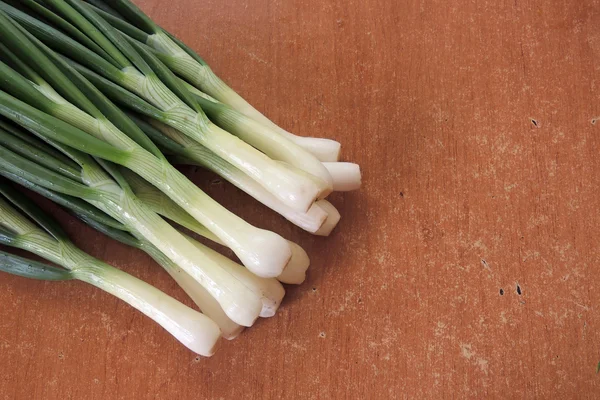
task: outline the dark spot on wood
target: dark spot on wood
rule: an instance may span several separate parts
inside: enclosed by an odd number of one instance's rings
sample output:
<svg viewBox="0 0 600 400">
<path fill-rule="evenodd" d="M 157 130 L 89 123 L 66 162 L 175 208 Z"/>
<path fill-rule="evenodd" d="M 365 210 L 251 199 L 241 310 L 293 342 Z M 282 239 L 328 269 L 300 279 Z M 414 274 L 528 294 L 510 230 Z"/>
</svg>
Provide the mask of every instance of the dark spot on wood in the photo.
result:
<svg viewBox="0 0 600 400">
<path fill-rule="evenodd" d="M 591 120 L 591 124 L 594 125 L 596 124 L 597 120 L 597 118 L 596 120 L 595 118 Z"/>
<path fill-rule="evenodd" d="M 423 236 L 425 241 L 430 241 L 434 239 L 434 234 L 431 229 L 427 228 L 423 228 L 422 231 Z"/>
<path fill-rule="evenodd" d="M 522 293 L 520 286 L 517 284 L 516 289 L 518 295 L 521 295 Z"/>
<path fill-rule="evenodd" d="M 400 192 L 400 197 L 404 198 L 404 193 L 402 192 Z"/>
<path fill-rule="evenodd" d="M 504 290 L 501 288 L 499 292 L 502 297 L 504 294 Z"/>
<path fill-rule="evenodd" d="M 539 127 L 538 123 L 535 119 L 531 119 L 531 123 L 536 127 Z"/>
<path fill-rule="evenodd" d="M 220 185 L 222 182 L 222 180 L 218 178 L 217 178 L 211 181 L 212 186 L 213 185 Z"/>
</svg>

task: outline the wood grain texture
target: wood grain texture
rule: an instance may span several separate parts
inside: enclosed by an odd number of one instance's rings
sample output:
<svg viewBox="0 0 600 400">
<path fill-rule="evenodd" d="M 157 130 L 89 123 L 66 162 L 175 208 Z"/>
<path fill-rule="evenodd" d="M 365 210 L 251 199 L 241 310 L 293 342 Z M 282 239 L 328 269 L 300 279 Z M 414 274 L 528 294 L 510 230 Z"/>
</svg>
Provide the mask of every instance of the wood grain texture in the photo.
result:
<svg viewBox="0 0 600 400">
<path fill-rule="evenodd" d="M 81 283 L 39 283 L 2 275 L 0 281 L 0 399 L 517 399 L 598 399 L 600 379 L 595 370 L 600 357 L 599 225 L 600 125 L 600 4 L 599 0 L 348 0 L 235 0 L 139 0 L 138 4 L 165 27 L 196 49 L 223 78 L 268 116 L 297 134 L 331 137 L 343 143 L 343 159 L 360 163 L 365 177 L 362 191 L 332 196 L 343 217 L 331 238 L 310 237 L 207 173 L 185 170 L 203 189 L 254 224 L 274 230 L 304 246 L 312 257 L 310 277 L 304 285 L 290 289 L 278 316 L 262 321 L 208 359 L 197 358 L 151 321 L 115 299 Z M 60 217 L 78 245 L 191 304 L 171 280 L 146 257 L 108 240 L 42 201 Z"/>
</svg>

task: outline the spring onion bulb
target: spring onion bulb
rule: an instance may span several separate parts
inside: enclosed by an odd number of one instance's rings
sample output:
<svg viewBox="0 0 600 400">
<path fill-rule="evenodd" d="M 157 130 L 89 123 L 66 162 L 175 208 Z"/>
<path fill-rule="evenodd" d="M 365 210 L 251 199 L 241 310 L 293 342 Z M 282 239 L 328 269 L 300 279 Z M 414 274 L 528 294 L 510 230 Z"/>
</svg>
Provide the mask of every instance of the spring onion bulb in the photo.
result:
<svg viewBox="0 0 600 400">
<path fill-rule="evenodd" d="M 282 273 L 277 278 L 280 282 L 288 284 L 294 284 L 298 285 L 304 282 L 306 278 L 306 273 L 310 265 L 310 260 L 305 250 L 297 244 L 290 242 L 292 250 L 292 258 Z"/>
<path fill-rule="evenodd" d="M 219 327 L 208 317 L 186 306 L 155 288 L 136 278 L 104 263 L 83 252 L 71 242 L 57 224 L 14 190 L 4 184 L 0 184 L 0 191 L 3 196 L 0 200 L 0 243 L 12 247 L 28 251 L 65 268 L 64 270 L 14 256 L 0 251 L 0 270 L 32 278 L 56 280 L 66 280 L 77 279 L 97 287 L 121 299 L 155 321 L 189 349 L 204 356 L 211 356 L 215 351 L 220 335 Z M 15 207 L 19 208 L 25 215 L 17 211 Z M 32 218 L 37 224 L 30 221 L 27 217 Z"/>
<path fill-rule="evenodd" d="M 191 238 L 186 236 L 190 243 L 196 247 L 212 260 L 220 263 L 224 269 L 233 275 L 247 287 L 260 294 L 263 305 L 260 316 L 265 318 L 274 316 L 281 303 L 285 294 L 285 290 L 278 280 L 271 278 L 262 278 L 255 275 L 245 268 L 240 268 L 239 264 Z"/>
<path fill-rule="evenodd" d="M 359 165 L 354 163 L 342 162 L 325 162 L 324 165 L 332 176 L 333 184 L 333 191 L 351 191 L 359 189 L 361 185 L 361 174 Z"/>
<path fill-rule="evenodd" d="M 338 223 L 341 218 L 340 214 L 333 204 L 326 200 L 321 200 L 315 203 L 315 204 L 327 213 L 328 217 L 324 224 L 321 227 L 315 234 L 321 236 L 329 236 L 332 231 Z"/>
</svg>

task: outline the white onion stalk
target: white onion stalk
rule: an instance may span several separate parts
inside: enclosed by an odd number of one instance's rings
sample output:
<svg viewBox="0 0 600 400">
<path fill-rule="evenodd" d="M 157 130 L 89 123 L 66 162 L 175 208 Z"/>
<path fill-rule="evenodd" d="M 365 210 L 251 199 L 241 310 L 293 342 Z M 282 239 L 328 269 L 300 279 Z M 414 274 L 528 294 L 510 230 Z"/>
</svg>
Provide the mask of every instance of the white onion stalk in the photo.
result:
<svg viewBox="0 0 600 400">
<path fill-rule="evenodd" d="M 161 265 L 201 310 L 201 312 L 217 324 L 223 337 L 228 340 L 234 339 L 244 330 L 244 326 L 238 324 L 229 318 L 218 302 L 207 290 L 176 264 L 174 263 L 154 246 L 142 240 L 140 248 L 150 255 L 153 259 Z M 221 263 L 209 258 L 209 260 L 215 262 L 221 266 Z"/>
<path fill-rule="evenodd" d="M 72 200 L 55 192 L 45 190 L 34 184 L 26 182 L 27 187 L 44 196 L 71 210 L 71 212 L 88 225 L 102 233 L 124 244 L 141 250 L 152 257 L 158 264 L 162 266 L 196 304 L 202 312 L 218 325 L 224 338 L 231 340 L 235 338 L 243 331 L 244 327 L 231 320 L 226 314 L 216 299 L 201 285 L 157 248 L 135 232 L 128 232 L 125 226 L 119 225 L 117 221 L 110 221 L 110 225 L 106 224 L 107 220 L 99 216 L 95 209 L 81 206 L 74 207 Z M 211 263 L 216 262 L 207 257 L 206 262 Z"/>
<path fill-rule="evenodd" d="M 333 183 L 333 191 L 351 191 L 359 189 L 361 186 L 361 174 L 359 165 L 354 163 L 342 162 L 324 162 L 323 164 L 327 169 L 332 177 Z"/>
</svg>

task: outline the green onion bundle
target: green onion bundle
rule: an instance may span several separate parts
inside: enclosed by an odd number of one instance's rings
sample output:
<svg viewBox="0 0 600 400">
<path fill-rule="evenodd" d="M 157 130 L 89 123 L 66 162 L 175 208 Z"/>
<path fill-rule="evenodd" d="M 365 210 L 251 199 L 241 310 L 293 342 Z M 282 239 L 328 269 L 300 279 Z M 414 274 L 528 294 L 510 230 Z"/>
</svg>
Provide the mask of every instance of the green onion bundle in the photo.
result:
<svg viewBox="0 0 600 400">
<path fill-rule="evenodd" d="M 128 0 L 93 1 L 71 0 L 0 0 L 0 175 L 56 202 L 87 224 L 114 239 L 147 253 L 177 281 L 204 314 L 193 312 L 190 321 L 210 321 L 224 337 L 231 340 L 261 317 L 274 316 L 286 292 L 281 284 L 302 284 L 310 263 L 307 253 L 298 245 L 273 232 L 254 227 L 219 205 L 173 166 L 177 164 L 197 165 L 216 173 L 307 232 L 327 237 L 340 220 L 340 213 L 325 198 L 333 191 L 356 190 L 360 185 L 360 170 L 356 164 L 338 162 L 340 143 L 325 139 L 296 137 L 271 122 L 226 85 L 195 52 L 161 28 Z M 20 241 L 32 227 L 18 219 L 9 205 L 0 204 L 3 244 L 26 249 L 66 268 L 62 271 L 32 263 L 28 270 L 23 259 L 0 252 L 0 270 L 41 279 L 86 279 L 86 271 L 66 254 L 63 261 L 46 239 L 22 245 Z M 233 251 L 242 264 L 222 256 L 183 233 L 167 219 Z M 209 335 L 200 348 L 186 339 L 166 322 L 143 310 L 192 350 L 204 355 L 212 354 Z M 93 269 L 107 272 L 113 284 L 133 285 L 132 277 L 103 265 Z M 73 248 L 64 235 L 56 237 L 42 225 L 62 247 Z M 94 267 L 101 263 L 72 250 L 80 260 Z M 138 308 L 144 308 L 130 299 L 123 299 Z"/>
</svg>

